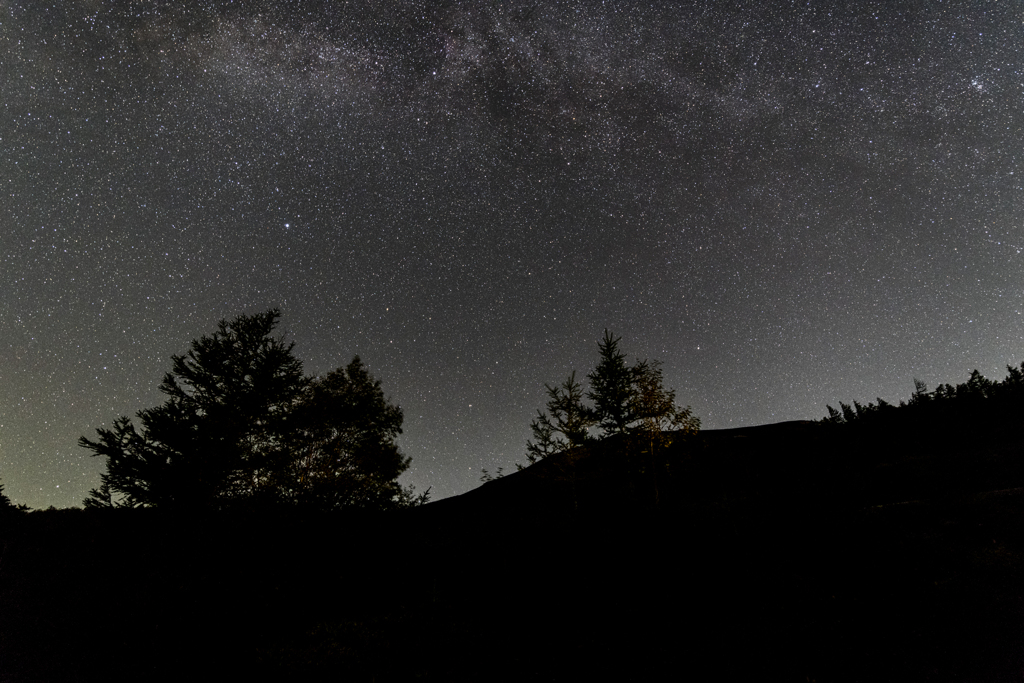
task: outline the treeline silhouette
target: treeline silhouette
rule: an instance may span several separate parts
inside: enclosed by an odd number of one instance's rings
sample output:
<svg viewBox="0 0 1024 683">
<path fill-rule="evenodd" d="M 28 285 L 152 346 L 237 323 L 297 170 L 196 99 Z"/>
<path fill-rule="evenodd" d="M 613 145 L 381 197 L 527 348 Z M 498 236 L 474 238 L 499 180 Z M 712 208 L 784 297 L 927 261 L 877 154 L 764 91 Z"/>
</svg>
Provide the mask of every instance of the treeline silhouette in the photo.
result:
<svg viewBox="0 0 1024 683">
<path fill-rule="evenodd" d="M 890 425 L 898 421 L 917 422 L 922 420 L 939 421 L 946 419 L 971 419 L 988 415 L 995 419 L 1008 418 L 1024 405 L 1024 362 L 1019 368 L 1007 366 L 1008 374 L 1002 381 L 986 379 L 977 369 L 972 371 L 967 381 L 958 385 L 939 384 L 934 391 L 929 391 L 926 384 L 914 379 L 915 390 L 909 399 L 894 405 L 881 398 L 863 405 L 856 401 L 851 404 L 839 402 L 840 410 L 827 405 L 828 415 L 821 422 L 833 425 Z"/>
<path fill-rule="evenodd" d="M 28 506 L 13 503 L 4 492 L 4 488 L 2 483 L 0 483 L 0 519 L 4 518 L 17 513 L 25 512 L 29 510 Z"/>
</svg>

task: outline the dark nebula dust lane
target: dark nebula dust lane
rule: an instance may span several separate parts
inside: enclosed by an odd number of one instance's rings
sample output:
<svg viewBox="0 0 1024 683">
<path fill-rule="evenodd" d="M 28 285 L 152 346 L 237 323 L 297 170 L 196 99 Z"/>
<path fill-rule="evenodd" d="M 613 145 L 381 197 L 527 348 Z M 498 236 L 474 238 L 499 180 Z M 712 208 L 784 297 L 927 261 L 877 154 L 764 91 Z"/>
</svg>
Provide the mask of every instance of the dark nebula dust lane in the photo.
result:
<svg viewBox="0 0 1024 683">
<path fill-rule="evenodd" d="M 661 359 L 666 381 L 711 429 L 824 416 L 826 402 L 906 398 L 918 380 L 961 383 L 975 367 L 994 379 L 1024 359 L 1024 169 L 1024 12 L 1013 2 L 795 2 L 729 3 L 621 2 L 142 2 L 86 0 L 47 4 L 0 2 L 0 315 L 0 476 L 11 499 L 37 507 L 79 505 L 104 466 L 76 445 L 77 437 L 161 401 L 157 387 L 170 359 L 225 318 L 280 306 L 285 330 L 309 372 L 325 373 L 359 354 L 406 415 L 401 447 L 414 461 L 404 480 L 445 498 L 478 484 L 480 470 L 522 462 L 531 419 L 544 402 L 544 385 L 592 369 L 604 328 L 619 334 L 630 357 Z"/>
</svg>

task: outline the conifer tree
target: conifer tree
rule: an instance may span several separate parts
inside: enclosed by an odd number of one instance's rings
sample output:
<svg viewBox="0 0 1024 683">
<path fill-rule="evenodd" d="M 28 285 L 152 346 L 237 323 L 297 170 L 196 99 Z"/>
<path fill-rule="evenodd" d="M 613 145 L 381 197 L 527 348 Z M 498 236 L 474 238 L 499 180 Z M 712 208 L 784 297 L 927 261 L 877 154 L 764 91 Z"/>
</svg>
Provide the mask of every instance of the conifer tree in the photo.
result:
<svg viewBox="0 0 1024 683">
<path fill-rule="evenodd" d="M 578 448 L 596 439 L 590 432 L 594 426 L 600 427 L 602 437 L 617 437 L 617 450 L 637 473 L 648 479 L 655 505 L 660 502 L 662 485 L 658 482 L 668 476 L 668 466 L 663 457 L 664 448 L 678 435 L 689 435 L 698 431 L 700 423 L 690 409 L 677 406 L 675 390 L 665 388 L 661 364 L 657 361 L 640 361 L 631 366 L 626 363 L 626 356 L 619 348 L 619 339 L 606 330 L 599 347 L 599 363 L 587 377 L 591 387 L 585 393 L 574 372 L 558 387 L 545 386 L 548 393 L 547 412 L 540 411 L 530 425 L 534 440 L 527 443 L 527 458 L 530 464 L 559 453 L 579 454 Z M 572 483 L 573 501 L 576 502 L 576 477 L 575 458 L 571 457 L 560 461 L 560 475 Z M 592 402 L 592 407 L 583 403 L 584 396 Z M 490 477 L 485 469 L 485 482 Z"/>
<path fill-rule="evenodd" d="M 545 384 L 549 399 L 546 405 L 547 413 L 538 410 L 538 414 L 531 424 L 531 430 L 535 440 L 527 443 L 527 459 L 531 464 L 552 454 L 566 451 L 584 444 L 590 439 L 589 431 L 594 422 L 593 411 L 582 403 L 583 389 L 573 371 L 563 383 L 555 388 Z"/>
<path fill-rule="evenodd" d="M 394 481 L 409 466 L 393 442 L 402 422 L 402 412 L 384 399 L 379 385 L 356 357 L 350 365 L 321 379 L 305 376 L 291 344 L 271 335 L 281 314 L 274 308 L 265 313 L 220 322 L 217 332 L 193 341 L 187 354 L 172 357 L 172 371 L 165 376 L 159 390 L 168 397 L 164 404 L 138 412 L 139 429 L 128 416 L 116 419 L 112 429 L 101 428 L 95 441 L 82 437 L 79 444 L 107 460 L 107 471 L 85 504 L 89 507 L 148 506 L 208 509 L 245 505 L 302 504 L 329 508 L 349 506 L 386 507 L 419 502 Z"/>
<path fill-rule="evenodd" d="M 629 437 L 627 443 L 646 441 L 651 452 L 666 442 L 665 430 L 692 433 L 699 429 L 699 421 L 689 409 L 676 406 L 674 390 L 664 388 L 661 366 L 658 361 L 641 361 L 631 366 L 626 363 L 626 356 L 618 347 L 620 339 L 606 330 L 599 347 L 600 360 L 594 370 L 587 375 L 591 388 L 585 392 L 573 373 L 558 387 L 545 386 L 548 393 L 547 413 L 540 411 L 530 425 L 534 440 L 527 443 L 527 459 L 532 463 L 556 453 L 564 452 L 594 439 L 590 429 L 600 427 L 602 437 L 621 435 Z M 592 407 L 583 403 L 584 396 L 592 402 Z"/>
<path fill-rule="evenodd" d="M 599 344 L 600 362 L 587 377 L 591 387 L 586 397 L 593 403 L 593 411 L 598 424 L 606 435 L 625 433 L 632 422 L 636 419 L 635 409 L 635 382 L 637 378 L 636 369 L 627 366 L 625 354 L 618 347 L 620 339 L 605 329 L 604 338 Z"/>
</svg>

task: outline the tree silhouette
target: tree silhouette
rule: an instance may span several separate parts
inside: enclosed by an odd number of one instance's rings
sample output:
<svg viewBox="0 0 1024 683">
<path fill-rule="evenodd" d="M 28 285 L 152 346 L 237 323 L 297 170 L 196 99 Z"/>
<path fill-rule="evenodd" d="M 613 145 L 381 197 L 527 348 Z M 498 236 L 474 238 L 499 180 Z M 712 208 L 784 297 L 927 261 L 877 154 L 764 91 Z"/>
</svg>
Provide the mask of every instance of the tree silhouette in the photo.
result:
<svg viewBox="0 0 1024 683">
<path fill-rule="evenodd" d="M 85 506 L 153 506 L 201 509 L 230 507 L 240 504 L 305 504 L 330 508 L 374 500 L 372 508 L 411 502 L 411 492 L 404 492 L 394 481 L 410 462 L 399 454 L 392 438 L 400 431 L 401 411 L 384 400 L 379 386 L 356 359 L 344 370 L 336 370 L 323 379 L 304 377 L 301 363 L 292 353 L 294 345 L 272 335 L 281 314 L 277 309 L 220 322 L 216 333 L 193 341 L 187 354 L 172 357 L 172 368 L 159 387 L 168 398 L 163 405 L 139 411 L 140 431 L 127 416 L 116 419 L 112 429 L 99 428 L 96 442 L 82 436 L 80 445 L 107 459 L 107 472 L 101 476 L 101 486 L 91 492 Z"/>
<path fill-rule="evenodd" d="M 402 410 L 385 399 L 379 380 L 374 380 L 357 355 L 346 368 L 340 368 L 310 382 L 303 399 L 292 417 L 290 452 L 292 457 L 287 486 L 288 495 L 301 505 L 323 509 L 350 507 L 385 509 L 399 502 L 426 502 L 426 494 L 415 499 L 397 483 L 397 479 L 408 467 L 411 459 L 401 454 L 394 440 L 401 432 Z"/>
<path fill-rule="evenodd" d="M 591 387 L 586 392 L 573 373 L 558 387 L 545 386 L 548 394 L 547 412 L 539 411 L 530 425 L 534 440 L 527 442 L 527 458 L 529 465 L 557 454 L 562 456 L 548 473 L 571 483 L 573 503 L 577 506 L 577 460 L 588 451 L 582 447 L 598 439 L 590 432 L 596 425 L 601 431 L 601 438 L 614 437 L 617 441 L 616 451 L 624 458 L 620 462 L 635 475 L 648 480 L 655 506 L 661 502 L 661 485 L 658 478 L 664 479 L 668 472 L 664 456 L 665 449 L 677 436 L 687 436 L 699 431 L 700 422 L 689 409 L 677 406 L 675 390 L 665 388 L 660 361 L 640 361 L 631 366 L 626 363 L 626 356 L 619 348 L 619 339 L 607 330 L 598 346 L 600 359 L 594 370 L 587 375 Z M 485 469 L 484 482 L 493 479 Z M 583 402 L 584 396 L 594 404 L 590 407 Z"/>
<path fill-rule="evenodd" d="M 583 386 L 576 380 L 574 370 L 558 387 L 543 385 L 548 391 L 547 413 L 537 411 L 537 417 L 530 423 L 529 428 L 534 435 L 535 441 L 526 441 L 526 459 L 531 464 L 557 453 L 563 453 L 590 440 L 590 429 L 594 422 L 593 412 L 583 404 Z"/>
<path fill-rule="evenodd" d="M 3 484 L 0 482 L 0 518 L 8 516 L 8 515 L 20 513 L 29 510 L 28 506 L 13 503 L 3 491 Z"/>
<path fill-rule="evenodd" d="M 664 387 L 660 361 L 643 361 L 633 367 L 633 391 L 630 401 L 630 412 L 635 421 L 631 428 L 632 432 L 641 436 L 643 440 L 651 442 L 651 452 L 655 451 L 655 441 L 664 442 L 666 431 L 681 431 L 688 434 L 699 431 L 700 420 L 692 414 L 690 407 L 683 408 L 676 405 L 676 391 Z"/>
<path fill-rule="evenodd" d="M 595 422 L 593 411 L 582 403 L 583 395 L 583 388 L 577 380 L 574 370 L 563 383 L 555 388 L 545 384 L 549 399 L 546 405 L 547 413 L 538 410 L 538 414 L 530 426 L 535 440 L 527 443 L 527 459 L 531 464 L 556 453 L 564 452 L 587 442 L 590 428 Z"/>
<path fill-rule="evenodd" d="M 592 387 L 586 396 L 594 405 L 594 413 L 597 423 L 606 435 L 625 433 L 636 418 L 634 411 L 636 391 L 635 383 L 637 378 L 636 370 L 627 366 L 625 354 L 618 349 L 620 339 L 605 329 L 604 338 L 599 344 L 600 361 L 593 371 L 587 377 Z"/>
<path fill-rule="evenodd" d="M 666 429 L 687 434 L 699 431 L 699 421 L 688 408 L 678 407 L 675 403 L 675 391 L 664 387 L 660 361 L 640 361 L 630 367 L 618 345 L 621 340 L 606 330 L 599 347 L 600 360 L 594 370 L 587 375 L 591 388 L 585 392 L 573 373 L 558 387 L 545 386 L 548 393 L 547 413 L 540 411 L 530 425 L 534 440 L 527 443 L 527 458 L 531 464 L 552 454 L 568 451 L 593 439 L 590 431 L 595 425 L 601 429 L 603 437 L 623 435 L 629 448 L 634 444 L 644 444 L 651 454 L 667 442 Z M 583 403 L 584 396 L 593 403 L 593 408 Z"/>
<path fill-rule="evenodd" d="M 919 419 L 937 422 L 961 419 L 967 414 L 984 412 L 991 416 L 1004 415 L 1012 419 L 1016 419 L 1016 413 L 1024 404 L 1024 363 L 1019 367 L 1007 366 L 1008 376 L 1002 381 L 987 379 L 976 369 L 971 372 L 967 382 L 956 385 L 940 384 L 933 391 L 929 391 L 925 383 L 914 378 L 914 391 L 909 400 L 893 405 L 880 398 L 863 405 L 856 401 L 851 405 L 839 401 L 840 411 L 827 404 L 828 415 L 820 422 L 832 425 L 876 425 L 889 423 L 893 420 L 912 415 Z"/>
</svg>

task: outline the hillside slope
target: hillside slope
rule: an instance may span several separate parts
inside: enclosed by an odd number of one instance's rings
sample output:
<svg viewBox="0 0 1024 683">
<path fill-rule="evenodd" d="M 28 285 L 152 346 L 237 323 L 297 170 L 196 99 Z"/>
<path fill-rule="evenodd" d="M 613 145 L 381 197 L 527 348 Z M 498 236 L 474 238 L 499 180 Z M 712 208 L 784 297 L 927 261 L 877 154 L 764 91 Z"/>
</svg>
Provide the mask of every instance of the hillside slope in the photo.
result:
<svg viewBox="0 0 1024 683">
<path fill-rule="evenodd" d="M 553 458 L 455 497 L 396 514 L 222 516 L 200 520 L 173 518 L 155 510 L 34 512 L 0 531 L 0 681 L 232 679 L 373 680 L 580 680 L 618 670 L 626 679 L 647 680 L 671 667 L 678 676 L 701 680 L 749 677 L 804 681 L 1013 680 L 1024 664 L 1019 644 L 1024 633 L 1024 476 L 1020 427 L 976 421 L 863 429 L 803 422 L 707 432 L 675 443 L 655 462 L 610 439 L 570 458 Z"/>
</svg>

